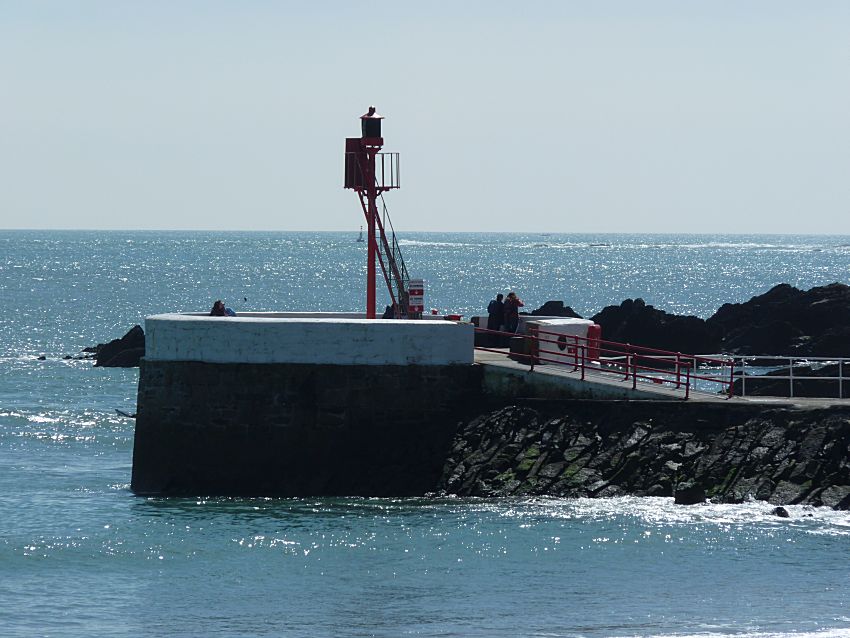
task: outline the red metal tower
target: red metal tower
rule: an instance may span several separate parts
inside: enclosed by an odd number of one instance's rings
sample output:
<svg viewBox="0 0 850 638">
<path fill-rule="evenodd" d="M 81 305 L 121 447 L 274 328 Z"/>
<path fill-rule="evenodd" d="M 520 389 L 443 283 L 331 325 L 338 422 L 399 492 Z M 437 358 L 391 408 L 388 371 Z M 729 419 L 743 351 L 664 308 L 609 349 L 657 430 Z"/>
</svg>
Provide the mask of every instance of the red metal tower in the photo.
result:
<svg viewBox="0 0 850 638">
<path fill-rule="evenodd" d="M 346 138 L 345 157 L 345 188 L 356 190 L 368 225 L 367 258 L 366 313 L 368 318 L 376 318 L 376 265 L 380 265 L 392 302 L 395 317 L 399 318 L 408 314 L 409 278 L 383 198 L 383 193 L 400 187 L 399 154 L 381 152 L 384 143 L 381 132 L 381 121 L 383 117 L 376 113 L 374 106 L 370 106 L 368 112 L 361 117 L 361 138 Z M 378 199 L 380 197 L 382 214 L 379 214 Z"/>
</svg>

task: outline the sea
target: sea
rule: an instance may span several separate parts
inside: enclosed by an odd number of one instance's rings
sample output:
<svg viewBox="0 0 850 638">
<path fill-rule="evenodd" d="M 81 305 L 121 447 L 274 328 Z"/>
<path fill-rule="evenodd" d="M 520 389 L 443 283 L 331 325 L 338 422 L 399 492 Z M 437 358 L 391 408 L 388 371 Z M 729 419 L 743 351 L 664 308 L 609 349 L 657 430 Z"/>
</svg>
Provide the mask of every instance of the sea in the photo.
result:
<svg viewBox="0 0 850 638">
<path fill-rule="evenodd" d="M 217 298 L 236 310 L 363 311 L 366 249 L 353 232 L 172 232 L 0 231 L 0 637 L 43 636 L 541 637 L 850 637 L 850 512 L 789 505 L 790 519 L 774 517 L 767 503 L 677 506 L 668 498 L 563 499 L 555 498 L 468 499 L 436 494 L 415 498 L 223 498 L 202 494 L 192 498 L 141 498 L 129 492 L 134 422 L 115 411 L 134 412 L 139 370 L 94 368 L 91 361 L 64 358 L 117 337 L 153 313 L 208 310 Z M 850 236 L 400 233 L 400 244 L 411 276 L 425 279 L 426 308 L 470 316 L 482 313 L 495 293 L 515 290 L 529 310 L 559 299 L 585 317 L 631 297 L 672 313 L 708 317 L 724 303 L 743 302 L 783 282 L 803 289 L 850 280 Z"/>
</svg>

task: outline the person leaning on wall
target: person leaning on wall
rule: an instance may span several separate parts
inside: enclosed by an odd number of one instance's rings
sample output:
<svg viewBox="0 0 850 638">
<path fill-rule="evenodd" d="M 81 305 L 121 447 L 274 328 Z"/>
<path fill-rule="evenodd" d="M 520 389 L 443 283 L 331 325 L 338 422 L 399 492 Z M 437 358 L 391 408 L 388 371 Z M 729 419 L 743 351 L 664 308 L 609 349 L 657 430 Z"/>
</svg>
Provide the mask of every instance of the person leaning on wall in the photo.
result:
<svg viewBox="0 0 850 638">
<path fill-rule="evenodd" d="M 211 310 L 208 316 L 224 316 L 235 317 L 236 315 L 234 310 L 228 307 L 226 307 L 222 300 L 216 300 L 213 305 Z"/>
</svg>

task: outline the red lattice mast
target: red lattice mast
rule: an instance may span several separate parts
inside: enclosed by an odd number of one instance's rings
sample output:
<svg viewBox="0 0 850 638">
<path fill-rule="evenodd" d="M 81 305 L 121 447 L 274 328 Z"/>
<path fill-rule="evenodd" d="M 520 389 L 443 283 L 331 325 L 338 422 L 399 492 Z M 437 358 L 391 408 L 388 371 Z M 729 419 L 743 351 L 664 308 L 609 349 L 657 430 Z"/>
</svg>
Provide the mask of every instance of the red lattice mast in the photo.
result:
<svg viewBox="0 0 850 638">
<path fill-rule="evenodd" d="M 361 138 L 346 138 L 345 159 L 345 188 L 355 190 L 358 194 L 368 227 L 367 252 L 366 313 L 368 318 L 376 318 L 376 272 L 379 265 L 385 279 L 396 318 L 407 314 L 408 289 L 409 278 L 385 205 L 379 215 L 378 200 L 385 192 L 399 187 L 399 153 L 381 153 L 384 141 L 381 132 L 382 116 L 376 113 L 375 107 L 370 106 L 368 112 L 361 117 Z"/>
</svg>

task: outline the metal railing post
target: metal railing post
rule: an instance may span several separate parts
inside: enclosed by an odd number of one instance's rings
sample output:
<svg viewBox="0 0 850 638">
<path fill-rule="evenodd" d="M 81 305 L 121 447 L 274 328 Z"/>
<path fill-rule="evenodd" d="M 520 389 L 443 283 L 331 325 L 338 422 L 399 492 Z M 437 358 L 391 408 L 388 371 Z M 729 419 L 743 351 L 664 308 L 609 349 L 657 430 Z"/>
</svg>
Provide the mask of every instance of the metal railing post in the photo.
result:
<svg viewBox="0 0 850 638">
<path fill-rule="evenodd" d="M 637 377 L 637 369 L 638 365 L 637 362 L 638 360 L 636 355 L 631 357 L 632 363 L 632 390 L 636 389 Z M 631 351 L 629 355 L 631 356 Z"/>
<path fill-rule="evenodd" d="M 579 354 L 578 350 L 579 346 L 578 341 L 578 337 L 573 334 L 574 346 L 574 368 L 573 372 L 577 370 L 579 366 Z"/>
<path fill-rule="evenodd" d="M 681 353 L 677 351 L 676 356 L 676 387 L 678 390 L 681 386 Z"/>
<path fill-rule="evenodd" d="M 686 380 L 685 395 L 684 399 L 687 400 L 689 399 L 690 383 L 690 366 L 686 366 Z"/>
<path fill-rule="evenodd" d="M 789 358 L 789 398 L 794 398 L 794 389 L 793 384 L 794 380 L 793 375 L 793 367 L 794 363 L 793 359 Z"/>
<path fill-rule="evenodd" d="M 727 398 L 732 398 L 734 395 L 734 382 L 735 364 L 735 360 L 733 356 L 728 359 L 730 367 L 730 376 L 729 389 L 727 394 Z"/>
<path fill-rule="evenodd" d="M 581 346 L 582 350 L 582 357 L 581 376 L 581 380 L 585 380 L 585 375 L 587 359 L 587 349 L 585 346 Z"/>
</svg>

